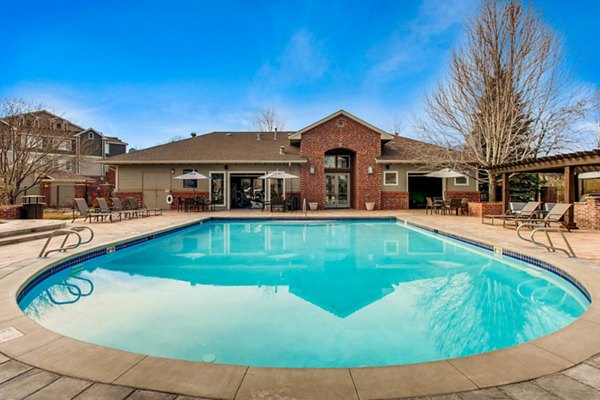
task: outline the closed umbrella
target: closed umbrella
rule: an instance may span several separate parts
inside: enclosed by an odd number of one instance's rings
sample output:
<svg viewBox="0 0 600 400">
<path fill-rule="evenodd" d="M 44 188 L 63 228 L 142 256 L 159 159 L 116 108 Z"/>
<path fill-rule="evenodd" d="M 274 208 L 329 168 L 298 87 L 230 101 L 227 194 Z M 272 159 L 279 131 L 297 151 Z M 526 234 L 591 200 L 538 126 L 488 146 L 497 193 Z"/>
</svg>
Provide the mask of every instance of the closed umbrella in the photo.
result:
<svg viewBox="0 0 600 400">
<path fill-rule="evenodd" d="M 445 168 L 440 170 L 423 175 L 426 177 L 441 178 L 450 178 L 465 177 L 465 175 L 457 172 L 449 168 Z"/>
</svg>

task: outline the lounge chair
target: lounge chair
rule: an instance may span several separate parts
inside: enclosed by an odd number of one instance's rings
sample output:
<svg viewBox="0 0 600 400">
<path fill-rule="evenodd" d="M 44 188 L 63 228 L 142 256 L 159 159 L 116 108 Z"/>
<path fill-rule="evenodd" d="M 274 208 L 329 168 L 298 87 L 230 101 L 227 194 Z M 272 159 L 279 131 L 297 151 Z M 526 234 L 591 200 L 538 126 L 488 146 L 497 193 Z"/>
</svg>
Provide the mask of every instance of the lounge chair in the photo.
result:
<svg viewBox="0 0 600 400">
<path fill-rule="evenodd" d="M 85 223 L 88 219 L 91 223 L 92 220 L 99 221 L 103 221 L 107 219 L 111 222 L 113 222 L 113 213 L 111 212 L 107 213 L 103 212 L 99 212 L 89 207 L 85 199 L 81 198 L 73 198 L 76 207 L 73 211 L 73 223 L 78 216 L 83 216 Z M 78 213 L 79 215 L 75 214 Z"/>
<path fill-rule="evenodd" d="M 509 202 L 509 210 L 510 214 L 515 215 L 516 215 L 520 214 L 522 210 L 525 206 L 528 203 L 522 202 Z"/>
<path fill-rule="evenodd" d="M 162 209 L 158 208 L 147 208 L 143 206 L 142 207 L 138 207 L 138 202 L 136 198 L 134 197 L 128 197 L 125 199 L 129 202 L 130 206 L 130 210 L 134 210 L 139 211 L 141 216 L 145 217 L 150 216 L 150 213 L 153 212 L 155 216 L 158 215 L 162 215 Z"/>
<path fill-rule="evenodd" d="M 485 219 L 491 219 L 491 225 L 494 225 L 495 220 L 500 220 L 503 222 L 503 226 L 505 226 L 507 220 L 524 219 L 530 219 L 534 217 L 540 205 L 540 202 L 535 201 L 533 202 L 528 202 L 521 210 L 517 215 L 509 211 L 505 214 L 501 215 L 486 215 L 482 216 L 482 223 L 487 223 Z"/>
<path fill-rule="evenodd" d="M 134 217 L 139 217 L 140 215 L 139 211 L 135 210 L 130 210 L 125 208 L 120 198 L 116 197 L 112 197 L 111 200 L 113 204 L 113 209 L 114 211 L 122 213 L 125 217 L 130 219 Z"/>
<path fill-rule="evenodd" d="M 112 213 L 119 216 L 119 220 L 122 220 L 123 216 L 131 218 L 131 211 L 125 210 L 117 211 L 119 210 L 111 209 L 108 205 L 108 203 L 106 199 L 100 197 L 96 199 L 101 212 L 106 213 Z"/>
<path fill-rule="evenodd" d="M 541 223 L 544 227 L 551 227 L 551 224 L 558 224 L 565 228 L 570 233 L 570 229 L 567 224 L 564 220 L 564 217 L 572 206 L 574 204 L 570 204 L 558 203 L 553 206 L 551 210 L 547 212 L 544 218 L 530 218 L 526 219 L 522 218 L 515 219 L 511 221 L 506 221 L 511 225 L 518 227 L 522 225 L 529 227 L 539 227 Z"/>
</svg>

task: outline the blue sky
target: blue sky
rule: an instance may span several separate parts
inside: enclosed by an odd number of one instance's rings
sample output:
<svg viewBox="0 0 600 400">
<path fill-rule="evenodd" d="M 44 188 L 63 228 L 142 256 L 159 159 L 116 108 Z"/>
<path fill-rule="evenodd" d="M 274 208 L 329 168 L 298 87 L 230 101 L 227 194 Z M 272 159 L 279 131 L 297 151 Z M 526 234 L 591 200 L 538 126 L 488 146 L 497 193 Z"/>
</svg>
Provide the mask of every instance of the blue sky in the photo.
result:
<svg viewBox="0 0 600 400">
<path fill-rule="evenodd" d="M 192 0 L 152 1 L 23 1 L 1 0 L 3 15 L 18 15 L 18 18 L 4 18 L 0 28 L 0 97 L 19 97 L 46 104 L 50 109 L 86 127 L 91 126 L 109 135 L 118 135 L 137 149 L 165 141 L 174 136 L 218 130 L 249 130 L 258 108 L 273 107 L 284 117 L 287 129 L 296 130 L 342 108 L 386 130 L 392 130 L 394 120 L 405 121 L 405 135 L 412 136 L 409 120 L 421 112 L 423 97 L 444 75 L 452 47 L 461 45 L 464 22 L 477 6 L 475 0 L 378 1 L 196 1 Z M 564 37 L 567 56 L 579 82 L 592 88 L 600 89 L 600 0 L 565 1 L 539 0 L 535 3 L 547 22 Z"/>
</svg>

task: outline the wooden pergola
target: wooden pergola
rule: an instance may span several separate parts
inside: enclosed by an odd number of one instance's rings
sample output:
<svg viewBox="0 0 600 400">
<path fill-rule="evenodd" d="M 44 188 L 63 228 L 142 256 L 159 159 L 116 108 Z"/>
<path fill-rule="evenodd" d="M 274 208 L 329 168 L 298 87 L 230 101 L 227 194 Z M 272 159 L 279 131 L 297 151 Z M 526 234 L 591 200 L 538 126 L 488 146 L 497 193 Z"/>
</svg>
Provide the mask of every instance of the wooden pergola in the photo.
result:
<svg viewBox="0 0 600 400">
<path fill-rule="evenodd" d="M 600 171 L 600 148 L 595 150 L 555 155 L 544 157 L 527 159 L 520 161 L 502 164 L 490 169 L 490 172 L 502 176 L 502 200 L 503 210 L 507 211 L 509 200 L 509 175 L 517 173 L 560 173 L 564 174 L 564 191 L 567 203 L 573 203 L 578 200 L 576 199 L 577 187 L 577 174 L 587 172 Z M 575 227 L 573 209 L 571 209 L 567 218 L 569 226 Z"/>
</svg>

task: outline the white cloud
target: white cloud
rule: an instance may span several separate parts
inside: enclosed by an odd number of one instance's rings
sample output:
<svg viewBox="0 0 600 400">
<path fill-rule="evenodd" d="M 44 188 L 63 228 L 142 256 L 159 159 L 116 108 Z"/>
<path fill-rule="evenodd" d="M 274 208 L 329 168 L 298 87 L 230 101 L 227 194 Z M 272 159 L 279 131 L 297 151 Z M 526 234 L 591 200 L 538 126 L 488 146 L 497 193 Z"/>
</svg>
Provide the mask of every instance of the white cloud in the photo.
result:
<svg viewBox="0 0 600 400">
<path fill-rule="evenodd" d="M 365 85 L 380 85 L 397 78 L 404 77 L 408 73 L 417 73 L 428 67 L 440 67 L 434 59 L 442 61 L 451 50 L 444 51 L 435 45 L 440 41 L 447 41 L 452 28 L 464 23 L 471 12 L 475 3 L 471 0 L 425 0 L 419 9 L 417 16 L 407 24 L 400 26 L 381 44 L 372 51 L 375 62 L 366 75 Z"/>
<path fill-rule="evenodd" d="M 328 70 L 330 63 L 326 54 L 323 43 L 316 40 L 313 34 L 302 28 L 292 36 L 280 55 L 277 58 L 266 63 L 259 69 L 255 81 L 256 90 L 264 90 L 264 87 L 279 89 L 292 85 L 301 85 L 315 82 L 322 78 Z"/>
</svg>

